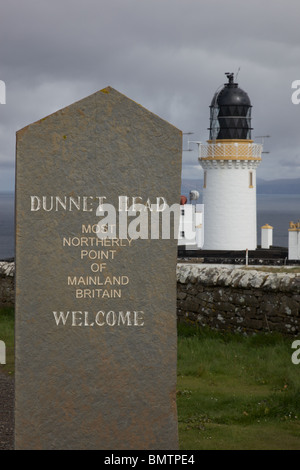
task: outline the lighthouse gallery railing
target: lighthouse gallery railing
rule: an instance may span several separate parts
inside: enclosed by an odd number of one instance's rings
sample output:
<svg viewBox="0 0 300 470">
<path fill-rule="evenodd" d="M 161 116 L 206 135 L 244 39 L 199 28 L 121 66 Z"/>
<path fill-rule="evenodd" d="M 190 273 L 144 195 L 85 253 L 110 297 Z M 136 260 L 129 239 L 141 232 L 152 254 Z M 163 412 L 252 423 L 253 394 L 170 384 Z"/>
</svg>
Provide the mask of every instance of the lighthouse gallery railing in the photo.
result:
<svg viewBox="0 0 300 470">
<path fill-rule="evenodd" d="M 224 159 L 228 160 L 231 159 L 248 159 L 252 160 L 261 159 L 262 149 L 262 144 L 250 143 L 241 143 L 234 142 L 230 143 L 219 143 L 199 144 L 199 159 Z"/>
</svg>

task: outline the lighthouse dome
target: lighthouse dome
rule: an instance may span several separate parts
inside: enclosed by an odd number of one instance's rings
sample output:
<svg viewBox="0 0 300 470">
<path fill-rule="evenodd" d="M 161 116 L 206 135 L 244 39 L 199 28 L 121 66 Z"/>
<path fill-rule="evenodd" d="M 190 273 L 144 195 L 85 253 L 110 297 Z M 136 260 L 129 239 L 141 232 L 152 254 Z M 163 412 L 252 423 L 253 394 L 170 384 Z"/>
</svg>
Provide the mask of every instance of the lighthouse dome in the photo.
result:
<svg viewBox="0 0 300 470">
<path fill-rule="evenodd" d="M 227 73 L 228 81 L 223 88 L 215 93 L 210 106 L 210 140 L 229 139 L 251 139 L 251 109 L 252 107 L 250 99 L 247 93 L 239 87 L 237 83 L 234 83 L 234 74 L 230 73 Z"/>
</svg>

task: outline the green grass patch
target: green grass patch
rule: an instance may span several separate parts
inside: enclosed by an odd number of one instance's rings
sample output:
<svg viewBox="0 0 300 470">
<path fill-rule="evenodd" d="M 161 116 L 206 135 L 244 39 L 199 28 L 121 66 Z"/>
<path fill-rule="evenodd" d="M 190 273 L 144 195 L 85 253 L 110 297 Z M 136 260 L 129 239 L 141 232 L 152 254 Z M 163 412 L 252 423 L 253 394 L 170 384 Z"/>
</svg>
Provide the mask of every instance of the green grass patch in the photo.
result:
<svg viewBox="0 0 300 470">
<path fill-rule="evenodd" d="M 14 309 L 7 307 L 5 308 L 0 308 L 0 340 L 4 341 L 6 348 L 6 364 L 4 365 L 0 364 L 0 370 L 8 374 L 14 374 Z"/>
<path fill-rule="evenodd" d="M 277 334 L 259 334 L 251 336 L 245 336 L 238 334 L 220 332 L 179 323 L 178 328 L 177 404 L 180 450 L 300 450 L 300 366 L 294 365 L 291 360 L 292 350 L 291 346 L 295 338 L 287 338 Z M 14 310 L 10 308 L 0 309 L 0 339 L 6 343 L 7 353 L 7 364 L 0 367 L 7 374 L 14 374 Z"/>
<path fill-rule="evenodd" d="M 193 450 L 202 449 L 242 449 L 263 449 L 268 450 L 277 449 L 300 449 L 300 367 L 291 363 L 291 345 L 293 340 L 277 334 L 260 334 L 246 337 L 238 334 L 222 333 L 179 323 L 178 332 L 178 368 L 177 401 L 179 424 L 180 448 Z"/>
</svg>

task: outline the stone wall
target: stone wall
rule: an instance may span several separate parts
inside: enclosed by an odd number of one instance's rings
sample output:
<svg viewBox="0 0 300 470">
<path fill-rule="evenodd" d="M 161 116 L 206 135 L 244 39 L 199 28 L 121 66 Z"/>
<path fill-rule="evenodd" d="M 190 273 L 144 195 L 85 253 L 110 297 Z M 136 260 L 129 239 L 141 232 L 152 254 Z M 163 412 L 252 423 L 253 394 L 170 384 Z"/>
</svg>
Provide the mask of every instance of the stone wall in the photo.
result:
<svg viewBox="0 0 300 470">
<path fill-rule="evenodd" d="M 300 332 L 300 274 L 263 272 L 252 269 L 246 270 L 241 267 L 213 266 L 189 264 L 178 264 L 177 269 L 177 312 L 179 321 L 188 321 L 218 329 L 241 332 L 276 331 L 287 334 L 295 335 Z M 14 263 L 0 262 L 0 306 L 14 306 L 14 276 L 15 268 Z"/>
<path fill-rule="evenodd" d="M 9 263 L 10 262 L 0 262 L 0 307 L 7 306 L 14 306 L 14 282 L 15 266 L 13 262 Z"/>
<path fill-rule="evenodd" d="M 241 268 L 226 267 L 222 266 L 215 267 L 187 264 L 179 264 L 177 268 L 177 287 L 178 319 L 192 322 L 218 329 L 249 333 L 261 331 L 276 331 L 286 334 L 296 335 L 299 331 L 300 325 L 300 274 L 260 272 L 254 269 L 248 270 Z"/>
</svg>

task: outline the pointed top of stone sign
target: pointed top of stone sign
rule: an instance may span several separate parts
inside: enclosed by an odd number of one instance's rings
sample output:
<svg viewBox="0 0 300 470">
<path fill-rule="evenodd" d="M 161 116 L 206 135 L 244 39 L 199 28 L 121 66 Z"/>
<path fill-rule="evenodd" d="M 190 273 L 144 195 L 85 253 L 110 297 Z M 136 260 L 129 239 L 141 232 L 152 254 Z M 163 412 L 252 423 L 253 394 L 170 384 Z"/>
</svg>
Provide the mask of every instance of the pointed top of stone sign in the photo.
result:
<svg viewBox="0 0 300 470">
<path fill-rule="evenodd" d="M 176 128 L 171 124 L 150 111 L 138 103 L 116 90 L 111 85 L 104 88 L 78 101 L 77 101 L 66 107 L 58 110 L 57 111 L 34 122 L 17 131 L 17 135 L 22 135 L 29 128 L 34 125 L 40 125 L 47 122 L 48 119 L 53 117 L 58 114 L 63 113 L 68 109 L 73 107 L 77 107 L 83 104 L 88 100 L 94 99 L 96 103 L 102 105 L 106 102 L 114 102 L 114 105 L 117 105 L 118 101 L 121 104 L 124 99 L 131 103 L 133 107 L 135 106 L 140 108 L 144 113 L 151 115 L 157 119 L 165 123 L 169 126 Z M 106 100 L 102 99 L 103 95 L 109 95 Z"/>
<path fill-rule="evenodd" d="M 174 164 L 172 151 L 178 148 L 178 143 L 182 137 L 182 132 L 169 123 L 109 86 L 25 127 L 17 132 L 17 145 L 20 150 L 20 160 L 22 154 L 21 143 L 29 159 L 36 153 L 38 159 L 34 170 L 32 164 L 30 171 L 36 173 L 40 179 L 41 172 L 46 169 L 41 166 L 45 155 L 51 153 L 53 157 L 52 163 L 47 170 L 47 181 L 46 186 L 51 194 L 53 185 L 52 175 L 57 178 L 56 164 L 59 154 L 63 162 L 63 174 L 66 187 L 72 192 L 79 177 L 90 191 L 92 191 L 93 181 L 99 185 L 99 180 L 95 179 L 95 171 L 101 176 L 101 182 L 109 182 L 120 192 L 128 190 L 128 185 L 132 180 L 132 187 L 136 193 L 142 189 L 146 192 L 151 189 L 151 178 L 146 177 L 150 169 L 153 173 L 153 179 L 160 183 L 171 177 L 180 178 L 180 174 L 173 174 L 173 168 L 177 168 Z M 78 160 L 81 166 L 79 173 L 74 172 L 73 160 Z M 39 140 L 38 153 L 32 151 Z M 157 186 L 157 191 L 163 189 Z"/>
</svg>

